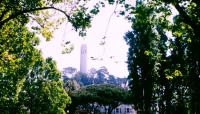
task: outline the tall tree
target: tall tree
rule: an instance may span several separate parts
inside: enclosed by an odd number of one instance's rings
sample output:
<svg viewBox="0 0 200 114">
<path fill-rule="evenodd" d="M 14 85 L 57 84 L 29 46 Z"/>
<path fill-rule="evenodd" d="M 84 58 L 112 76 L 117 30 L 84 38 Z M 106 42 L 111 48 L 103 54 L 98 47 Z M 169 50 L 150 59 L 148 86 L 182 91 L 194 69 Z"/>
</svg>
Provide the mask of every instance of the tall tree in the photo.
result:
<svg viewBox="0 0 200 114">
<path fill-rule="evenodd" d="M 43 113 L 65 113 L 64 109 L 71 101 L 71 100 L 65 91 L 64 92 L 62 81 L 60 80 L 61 76 L 57 69 L 56 68 L 55 63 L 51 58 L 47 58 L 44 62 L 41 57 L 38 57 L 37 62 L 35 62 L 32 70 L 31 68 L 30 73 L 26 80 L 21 92 L 20 101 L 24 107 L 21 107 L 26 109 L 25 112 L 28 111 L 32 114 Z"/>
<path fill-rule="evenodd" d="M 64 109 L 66 105 L 70 103 L 70 99 L 67 94 L 64 90 L 60 81 L 60 75 L 57 70 L 54 63 L 51 59 L 47 59 L 45 62 L 41 57 L 40 51 L 34 48 L 34 46 L 38 45 L 39 41 L 35 34 L 28 31 L 26 27 L 22 24 L 20 20 L 27 20 L 27 18 L 21 18 L 17 17 L 20 19 L 13 19 L 4 24 L 4 26 L 0 30 L 0 41 L 1 45 L 0 54 L 1 57 L 0 62 L 0 76 L 1 74 L 0 81 L 1 88 L 0 97 L 0 104 L 1 108 L 0 109 L 2 113 L 29 113 L 27 112 L 33 113 L 38 111 L 46 113 L 54 112 L 59 113 L 64 113 Z M 35 106 L 38 105 L 38 107 Z M 45 105 L 45 107 L 42 106 Z"/>
<path fill-rule="evenodd" d="M 1 55 L 0 64 L 0 76 L 1 74 L 0 80 L 1 90 L 0 94 L 1 108 L 0 107 L 1 112 L 5 112 L 6 113 L 14 111 L 17 106 L 19 94 L 20 92 L 29 70 L 33 64 L 34 60 L 34 54 L 38 52 L 38 51 L 34 49 L 34 45 L 38 44 L 38 40 L 33 33 L 31 33 L 15 19 L 15 20 L 10 21 L 1 29 L 0 30 L 0 38 L 1 47 L 0 51 Z"/>
<path fill-rule="evenodd" d="M 200 18 L 199 7 L 200 5 L 198 1 L 194 0 L 191 1 L 187 0 L 182 1 L 164 0 L 160 0 L 165 3 L 172 5 L 177 10 L 179 14 L 176 16 L 175 20 L 175 27 L 179 26 L 178 27 L 177 29 L 173 29 L 172 32 L 173 36 L 176 38 L 175 43 L 175 44 L 177 48 L 173 49 L 176 50 L 176 54 L 175 54 L 177 58 L 175 60 L 179 62 L 179 68 L 185 78 L 186 76 L 185 81 L 187 82 L 187 86 L 185 87 L 189 87 L 191 92 L 191 96 L 189 95 L 191 98 L 190 107 L 192 112 L 190 113 L 200 113 L 200 111 L 198 107 L 200 107 L 200 103 L 199 102 L 200 100 L 198 96 L 200 94 L 198 90 L 200 88 L 199 81 L 200 83 L 199 72 L 199 67 L 200 55 L 197 50 L 199 48 L 200 40 L 200 36 L 198 28 L 200 27 Z M 187 63 L 183 62 L 185 59 Z M 183 95 L 181 95 L 184 99 L 185 99 Z M 181 50 L 183 51 L 181 53 L 180 49 Z M 184 60 L 183 58 L 179 57 L 184 57 Z"/>
<path fill-rule="evenodd" d="M 154 20 L 156 20 L 155 15 L 153 9 L 153 7 L 149 7 L 141 2 L 137 1 L 135 13 L 136 14 L 132 20 L 132 26 L 133 30 L 127 33 L 125 37 L 125 39 L 127 43 L 130 47 L 129 46 L 128 59 L 128 68 L 130 73 L 129 77 L 130 81 L 130 85 L 133 92 L 134 103 L 137 110 L 139 110 L 147 114 L 148 113 L 152 113 L 153 107 L 155 104 L 154 97 L 155 79 L 158 77 L 156 69 L 156 64 L 157 60 L 156 58 L 157 54 L 158 40 L 155 30 L 152 29 L 156 27 L 155 23 L 156 24 Z"/>
<path fill-rule="evenodd" d="M 142 80 L 145 72 L 151 71 L 155 73 L 154 75 L 149 73 L 148 77 L 154 77 L 152 82 L 152 80 L 148 80 L 148 84 L 153 82 L 153 90 L 157 90 L 152 95 L 156 97 L 156 101 L 158 104 L 158 110 L 162 113 L 167 113 L 172 114 L 177 112 L 188 113 L 199 113 L 199 97 L 198 99 L 199 93 L 198 91 L 199 87 L 199 60 L 200 56 L 196 49 L 200 48 L 199 47 L 199 34 L 198 30 L 199 22 L 199 4 L 196 0 L 192 1 L 183 0 L 185 1 L 162 0 L 142 1 L 138 0 L 135 8 L 132 8 L 133 20 L 132 19 L 133 25 L 133 31 L 127 33 L 125 39 L 130 47 L 128 61 L 130 74 L 129 76 L 130 80 L 130 84 L 132 88 L 135 102 L 136 106 L 140 106 L 141 110 L 148 102 L 144 103 L 145 98 L 139 95 L 139 94 L 144 96 L 145 89 L 141 86 L 147 85 Z M 145 41 L 143 39 L 143 34 L 146 34 L 150 27 L 150 34 L 155 34 L 150 41 L 151 36 L 146 36 Z M 155 65 L 153 68 L 148 65 L 152 65 L 144 55 L 153 55 L 148 59 L 152 60 L 156 60 L 151 63 Z M 146 71 L 141 68 L 143 63 L 146 67 L 150 67 Z M 153 45 L 149 48 L 147 44 L 151 44 L 152 41 L 159 45 Z M 172 11 L 178 11 L 178 14 L 171 15 Z M 174 17 L 172 21 L 170 18 L 170 15 Z M 150 90 L 145 92 L 151 94 Z M 144 11 L 139 7 L 143 7 Z M 149 49 L 145 52 L 144 49 Z M 145 44 L 146 40 L 149 42 Z"/>
</svg>

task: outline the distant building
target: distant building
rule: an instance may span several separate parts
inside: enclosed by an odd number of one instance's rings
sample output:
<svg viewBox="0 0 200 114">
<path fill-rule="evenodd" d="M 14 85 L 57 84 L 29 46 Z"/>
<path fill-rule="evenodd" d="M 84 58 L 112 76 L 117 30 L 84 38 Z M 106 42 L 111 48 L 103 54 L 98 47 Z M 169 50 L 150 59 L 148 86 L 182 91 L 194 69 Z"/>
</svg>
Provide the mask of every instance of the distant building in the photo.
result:
<svg viewBox="0 0 200 114">
<path fill-rule="evenodd" d="M 112 114 L 137 114 L 135 110 L 134 110 L 132 105 L 122 104 L 116 108 L 112 111 Z"/>
<path fill-rule="evenodd" d="M 80 72 L 83 73 L 87 73 L 87 45 L 86 44 L 82 44 L 81 47 L 80 60 Z"/>
<path fill-rule="evenodd" d="M 121 104 L 121 105 L 114 109 L 113 110 L 111 114 L 136 114 L 138 113 L 134 110 L 133 105 L 123 104 Z M 103 114 L 107 112 L 104 107 L 102 107 L 98 110 L 100 110 L 101 114 Z"/>
</svg>

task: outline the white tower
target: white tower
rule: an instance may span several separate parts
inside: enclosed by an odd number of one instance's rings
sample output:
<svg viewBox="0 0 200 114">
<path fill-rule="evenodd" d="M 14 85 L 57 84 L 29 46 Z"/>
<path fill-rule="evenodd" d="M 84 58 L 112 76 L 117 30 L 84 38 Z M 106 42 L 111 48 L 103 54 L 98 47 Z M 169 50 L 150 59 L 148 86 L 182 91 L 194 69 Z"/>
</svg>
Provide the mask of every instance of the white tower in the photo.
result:
<svg viewBox="0 0 200 114">
<path fill-rule="evenodd" d="M 81 47 L 80 60 L 80 72 L 83 73 L 87 73 L 87 45 L 86 44 L 82 44 Z"/>
</svg>

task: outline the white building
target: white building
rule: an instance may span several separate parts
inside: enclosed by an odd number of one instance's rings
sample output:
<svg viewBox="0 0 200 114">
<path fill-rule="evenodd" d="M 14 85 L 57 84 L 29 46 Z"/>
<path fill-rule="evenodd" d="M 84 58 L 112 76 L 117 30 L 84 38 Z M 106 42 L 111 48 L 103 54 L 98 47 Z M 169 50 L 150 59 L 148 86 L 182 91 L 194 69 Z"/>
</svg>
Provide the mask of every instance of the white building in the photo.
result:
<svg viewBox="0 0 200 114">
<path fill-rule="evenodd" d="M 121 104 L 121 105 L 114 109 L 113 108 L 112 114 L 137 114 L 133 107 L 133 105 L 123 104 Z M 101 113 L 102 114 L 106 114 L 107 110 L 106 111 L 104 107 L 100 107 L 100 109 L 99 109 Z"/>
<path fill-rule="evenodd" d="M 132 105 L 122 104 L 116 108 L 112 111 L 112 114 L 137 114 L 135 110 L 134 110 Z"/>
</svg>

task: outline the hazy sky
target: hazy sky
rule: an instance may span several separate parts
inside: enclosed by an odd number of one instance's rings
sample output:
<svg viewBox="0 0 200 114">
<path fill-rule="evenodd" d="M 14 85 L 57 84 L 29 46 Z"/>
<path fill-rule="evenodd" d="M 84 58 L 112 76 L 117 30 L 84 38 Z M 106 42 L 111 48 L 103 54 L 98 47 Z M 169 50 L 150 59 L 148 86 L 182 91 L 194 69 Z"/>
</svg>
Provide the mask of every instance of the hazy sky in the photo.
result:
<svg viewBox="0 0 200 114">
<path fill-rule="evenodd" d="M 108 7 L 102 9 L 100 13 L 96 16 L 95 17 L 92 22 L 92 27 L 88 30 L 86 38 L 82 38 L 77 35 L 79 34 L 74 31 L 72 31 L 72 28 L 70 24 L 63 24 L 59 30 L 55 31 L 54 36 L 54 37 L 51 41 L 47 42 L 43 39 L 41 39 L 41 43 L 39 47 L 42 51 L 44 57 L 52 57 L 57 63 L 58 69 L 61 70 L 66 67 L 74 67 L 78 69 L 79 71 L 80 63 L 80 46 L 83 42 L 87 44 L 88 52 L 88 70 L 91 68 L 95 68 L 97 69 L 103 66 L 107 67 L 110 74 L 112 74 L 118 77 L 126 77 L 128 74 L 127 68 L 127 64 L 125 62 L 127 59 L 127 53 L 128 47 L 125 42 L 123 38 L 125 32 L 129 30 L 131 25 L 122 17 L 118 17 L 115 15 L 112 16 L 107 32 L 105 41 L 106 41 L 105 45 L 101 46 L 99 44 L 104 36 L 105 31 L 107 26 L 110 15 L 112 14 L 114 10 L 114 6 L 106 6 Z M 61 54 L 62 50 L 61 45 L 64 41 L 71 41 L 71 42 L 74 46 L 74 50 L 69 54 Z M 98 58 L 97 60 L 92 60 L 91 57 Z"/>
</svg>

